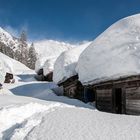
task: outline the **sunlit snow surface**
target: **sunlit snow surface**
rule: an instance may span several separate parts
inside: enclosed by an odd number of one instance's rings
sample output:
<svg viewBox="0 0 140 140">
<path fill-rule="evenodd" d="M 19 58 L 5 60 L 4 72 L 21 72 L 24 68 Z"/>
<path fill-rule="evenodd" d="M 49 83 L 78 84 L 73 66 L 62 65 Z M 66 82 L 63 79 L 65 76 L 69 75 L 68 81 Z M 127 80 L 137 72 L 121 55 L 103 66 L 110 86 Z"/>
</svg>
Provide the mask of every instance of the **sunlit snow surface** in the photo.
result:
<svg viewBox="0 0 140 140">
<path fill-rule="evenodd" d="M 125 18 L 121 20 L 114 24 L 110 27 L 92 42 L 92 44 L 87 48 L 84 51 L 80 56 L 78 63 L 78 68 L 79 80 L 84 84 L 90 84 L 95 83 L 101 81 L 118 78 L 121 76 L 126 76 L 131 75 L 140 74 L 140 14 Z"/>
<path fill-rule="evenodd" d="M 96 110 L 93 106 L 84 103 L 75 99 L 70 99 L 66 97 L 60 96 L 56 96 L 53 91 L 53 88 L 57 88 L 57 85 L 54 83 L 43 82 L 39 82 L 34 79 L 34 72 L 22 64 L 10 58 L 0 54 L 0 60 L 8 65 L 9 69 L 13 70 L 15 76 L 16 82 L 13 84 L 4 84 L 2 89 L 0 91 L 0 139 L 3 140 L 139 140 L 140 136 L 140 116 L 120 115 L 115 114 L 100 112 Z M 137 47 L 135 44 L 136 48 L 132 49 L 134 51 L 127 51 L 125 46 L 123 53 L 127 56 L 128 52 L 133 53 Z M 90 48 L 92 48 L 92 44 L 84 53 Z M 97 60 L 100 66 L 101 61 Z M 115 52 L 117 51 L 117 58 L 118 56 L 118 48 Z M 106 51 L 106 49 L 102 49 L 107 53 L 110 56 Z M 106 62 L 106 55 L 104 55 Z M 120 49 L 120 53 L 123 51 Z M 3 61 L 2 57 L 5 58 Z M 110 58 L 108 61 L 111 62 Z"/>
<path fill-rule="evenodd" d="M 69 50 L 64 52 L 57 58 L 55 63 L 54 66 L 53 81 L 57 83 L 64 81 L 72 76 L 76 75 L 77 73 L 76 69 L 77 65 L 78 59 L 81 53 L 91 42 L 89 41 L 87 42 L 83 42 L 85 43 L 80 44 L 73 48 Z"/>
<path fill-rule="evenodd" d="M 35 68 L 35 69 L 37 73 L 39 69 L 43 68 L 44 65 L 47 60 L 48 60 L 52 61 L 52 65 L 54 64 L 53 59 L 58 57 L 61 53 L 67 50 L 73 48 L 71 47 L 75 47 L 72 45 L 67 43 L 51 40 L 41 40 L 43 41 L 38 41 L 34 43 L 35 48 L 38 55 L 38 60 L 37 60 Z"/>
</svg>

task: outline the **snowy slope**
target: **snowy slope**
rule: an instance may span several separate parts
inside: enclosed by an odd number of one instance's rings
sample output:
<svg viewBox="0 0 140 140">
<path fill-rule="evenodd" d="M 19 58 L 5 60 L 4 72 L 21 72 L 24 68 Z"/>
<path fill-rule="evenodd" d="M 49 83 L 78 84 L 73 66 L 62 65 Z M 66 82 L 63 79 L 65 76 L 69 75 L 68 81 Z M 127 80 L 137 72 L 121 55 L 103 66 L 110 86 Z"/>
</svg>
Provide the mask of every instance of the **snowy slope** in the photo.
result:
<svg viewBox="0 0 140 140">
<path fill-rule="evenodd" d="M 79 56 L 81 53 L 91 42 L 87 42 L 85 43 L 84 43 L 70 50 L 63 52 L 57 59 L 54 66 L 53 81 L 57 83 L 64 81 L 72 76 L 76 75 L 77 74 L 76 69 L 77 63 Z"/>
<path fill-rule="evenodd" d="M 2 64 L 3 62 L 5 72 L 9 72 L 15 74 L 19 74 L 29 71 L 27 72 L 32 72 L 32 70 L 31 70 L 23 64 L 18 61 L 15 60 L 7 56 L 2 53 L 0 53 L 0 61 L 2 61 Z"/>
<path fill-rule="evenodd" d="M 5 75 L 6 75 L 4 64 L 2 60 L 0 60 L 0 83 L 3 83 L 5 79 Z"/>
<path fill-rule="evenodd" d="M 19 40 L 16 38 L 15 38 L 6 31 L 0 27 L 0 42 L 1 42 L 7 46 L 9 46 L 12 50 L 13 48 L 13 51 L 17 49 L 19 48 L 17 48 L 19 44 Z"/>
<path fill-rule="evenodd" d="M 70 44 L 62 42 L 60 42 L 52 40 L 41 40 L 43 41 L 39 41 L 34 43 L 35 49 L 38 54 L 38 60 L 37 60 L 35 68 L 36 72 L 41 68 L 43 68 L 43 66 L 46 60 L 56 57 L 57 57 L 63 52 L 67 50 L 72 48 L 73 46 Z"/>
<path fill-rule="evenodd" d="M 138 14 L 123 19 L 117 22 L 110 27 L 92 42 L 92 44 L 87 48 L 85 50 L 81 55 L 79 59 L 78 65 L 79 77 L 80 81 L 84 84 L 94 83 L 114 78 L 118 78 L 121 76 L 126 76 L 131 75 L 140 74 L 140 14 Z"/>
</svg>

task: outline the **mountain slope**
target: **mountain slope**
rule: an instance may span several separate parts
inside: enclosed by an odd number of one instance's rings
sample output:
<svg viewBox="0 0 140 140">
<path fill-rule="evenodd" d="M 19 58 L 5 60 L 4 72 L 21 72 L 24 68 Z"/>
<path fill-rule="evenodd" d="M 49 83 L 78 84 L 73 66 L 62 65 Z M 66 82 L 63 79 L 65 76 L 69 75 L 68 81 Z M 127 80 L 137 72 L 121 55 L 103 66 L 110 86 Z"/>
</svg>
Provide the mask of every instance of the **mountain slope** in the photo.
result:
<svg viewBox="0 0 140 140">
<path fill-rule="evenodd" d="M 17 48 L 19 44 L 19 40 L 11 35 L 6 31 L 0 27 L 0 42 L 6 45 L 7 46 L 8 46 L 15 51 L 17 49 L 19 48 Z"/>
<path fill-rule="evenodd" d="M 11 35 L 3 29 L 0 26 L 0 52 L 1 52 L 14 59 L 19 61 L 27 66 L 32 69 L 36 68 L 35 67 L 35 62 L 34 62 L 36 59 L 36 52 L 34 50 L 33 42 L 29 47 L 29 43 L 28 45 L 27 40 L 26 33 L 24 31 L 22 32 L 19 38 L 17 38 Z"/>
<path fill-rule="evenodd" d="M 41 41 L 35 42 L 34 44 L 36 51 L 38 55 L 38 59 L 36 63 L 36 69 L 35 67 L 36 72 L 41 68 L 43 68 L 43 66 L 46 60 L 50 60 L 56 58 L 63 52 L 72 48 L 73 47 L 75 46 L 68 43 L 62 42 L 51 40 L 43 40 Z"/>
</svg>

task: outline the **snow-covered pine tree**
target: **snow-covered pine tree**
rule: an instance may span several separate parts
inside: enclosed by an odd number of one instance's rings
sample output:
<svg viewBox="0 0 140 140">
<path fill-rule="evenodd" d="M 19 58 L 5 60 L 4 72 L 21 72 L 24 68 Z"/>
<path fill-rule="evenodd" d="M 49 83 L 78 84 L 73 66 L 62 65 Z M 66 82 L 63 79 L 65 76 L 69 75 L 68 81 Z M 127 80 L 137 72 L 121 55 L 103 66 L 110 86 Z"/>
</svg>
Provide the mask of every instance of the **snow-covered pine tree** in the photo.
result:
<svg viewBox="0 0 140 140">
<path fill-rule="evenodd" d="M 29 49 L 28 58 L 28 65 L 27 66 L 32 69 L 35 69 L 35 65 L 37 58 L 37 54 L 34 47 L 34 44 L 32 43 Z"/>
<path fill-rule="evenodd" d="M 0 42 L 0 52 L 1 52 L 12 58 L 13 58 L 14 52 L 11 48 L 5 45 L 4 43 Z"/>
<path fill-rule="evenodd" d="M 28 45 L 26 41 L 27 41 L 27 36 L 25 31 L 23 30 L 21 33 L 19 40 L 19 44 L 18 49 L 16 52 L 16 60 L 17 60 L 26 65 L 27 67 L 28 61 L 28 53 L 29 49 L 28 51 Z"/>
</svg>

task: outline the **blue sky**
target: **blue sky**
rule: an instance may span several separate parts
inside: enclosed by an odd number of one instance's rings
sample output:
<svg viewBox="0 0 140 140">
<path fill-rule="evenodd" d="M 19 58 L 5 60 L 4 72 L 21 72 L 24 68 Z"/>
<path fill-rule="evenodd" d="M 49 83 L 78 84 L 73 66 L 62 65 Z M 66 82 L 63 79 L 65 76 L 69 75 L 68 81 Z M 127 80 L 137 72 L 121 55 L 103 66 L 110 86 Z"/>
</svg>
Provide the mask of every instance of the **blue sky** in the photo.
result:
<svg viewBox="0 0 140 140">
<path fill-rule="evenodd" d="M 140 13 L 140 0 L 0 0 L 0 26 L 11 32 L 16 35 L 23 29 L 27 31 L 29 39 L 32 40 L 47 39 L 45 38 L 52 39 L 74 42 L 74 41 L 91 40 L 97 36 L 113 23 L 122 18 L 131 15 L 135 14 Z"/>
</svg>

